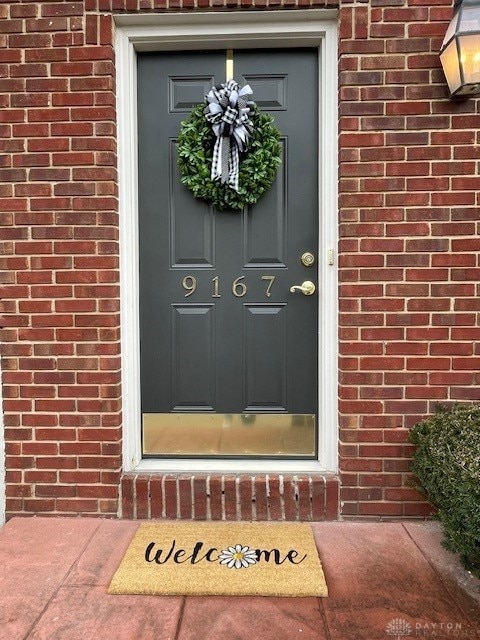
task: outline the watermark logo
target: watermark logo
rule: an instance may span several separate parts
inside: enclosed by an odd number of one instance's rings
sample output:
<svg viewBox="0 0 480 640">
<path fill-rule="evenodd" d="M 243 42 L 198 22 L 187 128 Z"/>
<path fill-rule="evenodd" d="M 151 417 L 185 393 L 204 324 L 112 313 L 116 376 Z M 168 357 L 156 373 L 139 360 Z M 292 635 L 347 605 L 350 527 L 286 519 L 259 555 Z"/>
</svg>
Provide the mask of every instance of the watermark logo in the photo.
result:
<svg viewBox="0 0 480 640">
<path fill-rule="evenodd" d="M 398 640 L 400 640 L 405 637 L 412 635 L 412 626 L 405 620 L 401 618 L 397 618 L 392 620 L 387 624 L 386 631 L 387 635 L 395 637 Z"/>
<path fill-rule="evenodd" d="M 431 638 L 438 639 L 442 638 L 451 639 L 463 639 L 467 638 L 472 640 L 478 637 L 480 640 L 480 626 L 476 629 L 458 622 L 416 622 L 411 624 L 406 620 L 402 618 L 395 618 L 388 623 L 386 629 L 386 634 L 398 640 L 411 636 L 418 638 Z"/>
</svg>

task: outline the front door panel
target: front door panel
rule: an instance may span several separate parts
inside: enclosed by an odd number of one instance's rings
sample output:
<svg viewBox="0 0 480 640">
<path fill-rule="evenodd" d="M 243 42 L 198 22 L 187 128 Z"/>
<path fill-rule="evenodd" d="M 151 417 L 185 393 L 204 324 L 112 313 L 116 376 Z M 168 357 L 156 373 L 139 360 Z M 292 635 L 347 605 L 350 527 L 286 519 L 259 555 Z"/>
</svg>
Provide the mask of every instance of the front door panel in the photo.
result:
<svg viewBox="0 0 480 640">
<path fill-rule="evenodd" d="M 234 78 L 241 84 L 251 84 L 257 106 L 273 115 L 282 135 L 283 161 L 273 187 L 253 206 L 242 212 L 215 212 L 181 185 L 176 160 L 176 141 L 182 122 L 213 85 L 225 81 L 225 52 L 139 54 L 138 63 L 141 376 L 144 455 L 154 456 L 316 457 L 317 422 L 318 295 L 306 296 L 289 288 L 308 279 L 317 283 L 316 266 L 305 266 L 300 258 L 307 250 L 316 256 L 318 244 L 318 124 L 318 88 L 317 51 L 307 49 L 279 51 L 234 51 Z"/>
</svg>

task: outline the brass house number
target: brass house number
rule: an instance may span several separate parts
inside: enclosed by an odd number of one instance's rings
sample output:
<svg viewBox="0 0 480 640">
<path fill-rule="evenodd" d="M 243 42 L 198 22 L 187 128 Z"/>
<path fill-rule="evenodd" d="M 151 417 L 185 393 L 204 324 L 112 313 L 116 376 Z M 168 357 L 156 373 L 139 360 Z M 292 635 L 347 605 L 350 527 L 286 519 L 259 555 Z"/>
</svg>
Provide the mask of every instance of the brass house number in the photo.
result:
<svg viewBox="0 0 480 640">
<path fill-rule="evenodd" d="M 231 291 L 234 296 L 238 298 L 244 297 L 248 290 L 247 285 L 244 281 L 245 276 L 239 276 L 231 283 Z M 197 280 L 194 276 L 188 275 L 183 278 L 182 285 L 186 292 L 183 296 L 186 298 L 192 295 L 196 291 L 197 285 Z M 271 290 L 276 276 L 266 275 L 261 276 L 261 280 L 267 283 L 265 294 L 267 298 L 271 297 Z M 220 287 L 220 280 L 219 276 L 215 276 L 212 280 L 212 298 L 221 298 Z"/>
</svg>

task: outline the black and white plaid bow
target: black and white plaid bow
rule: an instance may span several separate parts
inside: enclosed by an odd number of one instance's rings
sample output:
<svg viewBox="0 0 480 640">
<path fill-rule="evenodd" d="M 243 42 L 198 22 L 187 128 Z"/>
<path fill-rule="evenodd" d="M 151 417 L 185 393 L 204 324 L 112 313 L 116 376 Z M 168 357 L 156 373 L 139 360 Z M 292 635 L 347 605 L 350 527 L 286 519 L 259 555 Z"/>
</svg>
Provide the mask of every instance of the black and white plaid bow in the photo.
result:
<svg viewBox="0 0 480 640">
<path fill-rule="evenodd" d="M 239 166 L 240 162 L 239 153 L 247 150 L 249 138 L 253 131 L 253 125 L 250 119 L 254 104 L 250 99 L 253 93 L 249 84 L 241 88 L 234 80 L 228 80 L 227 82 L 212 88 L 206 96 L 207 104 L 205 111 L 206 120 L 210 123 L 216 138 L 212 161 L 211 180 L 220 180 L 222 184 L 226 183 L 238 192 Z"/>
</svg>

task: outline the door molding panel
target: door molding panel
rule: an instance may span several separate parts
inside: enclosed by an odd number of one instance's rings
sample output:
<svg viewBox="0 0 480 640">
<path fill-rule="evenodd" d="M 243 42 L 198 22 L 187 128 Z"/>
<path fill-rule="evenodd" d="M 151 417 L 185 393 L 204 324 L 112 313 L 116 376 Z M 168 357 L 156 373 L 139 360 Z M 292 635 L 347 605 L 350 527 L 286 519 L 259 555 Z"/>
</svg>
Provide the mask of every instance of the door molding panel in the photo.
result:
<svg viewBox="0 0 480 640">
<path fill-rule="evenodd" d="M 120 232 L 120 274 L 121 296 L 123 428 L 123 458 L 124 472 L 251 472 L 276 473 L 336 472 L 338 467 L 338 318 L 337 269 L 330 259 L 336 252 L 338 239 L 337 196 L 337 139 L 338 117 L 337 94 L 337 12 L 328 10 L 307 10 L 292 12 L 281 11 L 259 12 L 152 14 L 115 16 L 116 26 L 117 110 Z M 139 341 L 139 282 L 137 176 L 136 51 L 225 49 L 228 43 L 228 48 L 282 48 L 308 46 L 318 48 L 319 62 L 319 241 L 318 256 L 320 301 L 319 318 L 319 459 L 314 461 L 276 460 L 142 460 Z"/>
</svg>

